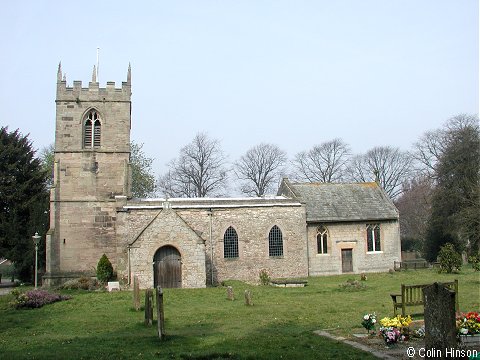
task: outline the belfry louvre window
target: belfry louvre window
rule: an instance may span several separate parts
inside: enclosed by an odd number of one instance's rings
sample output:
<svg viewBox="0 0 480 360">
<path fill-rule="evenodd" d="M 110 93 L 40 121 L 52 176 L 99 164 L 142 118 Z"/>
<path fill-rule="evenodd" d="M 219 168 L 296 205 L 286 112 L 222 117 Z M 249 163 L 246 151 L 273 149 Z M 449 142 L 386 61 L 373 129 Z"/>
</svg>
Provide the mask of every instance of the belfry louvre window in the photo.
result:
<svg viewBox="0 0 480 360">
<path fill-rule="evenodd" d="M 87 115 L 84 124 L 84 148 L 97 148 L 101 146 L 101 125 L 100 118 L 96 110 L 91 110 Z"/>
<path fill-rule="evenodd" d="M 327 229 L 323 226 L 322 226 L 317 229 L 317 236 L 316 234 L 317 242 L 317 253 L 320 254 L 327 254 L 328 252 L 328 238 Z"/>
<path fill-rule="evenodd" d="M 269 256 L 273 257 L 278 256 L 283 256 L 283 238 L 282 233 L 279 227 L 275 225 L 271 228 L 271 229 L 269 233 Z"/>
<path fill-rule="evenodd" d="M 238 258 L 239 256 L 238 243 L 238 236 L 236 230 L 232 227 L 231 226 L 225 231 L 224 236 L 224 258 Z"/>
<path fill-rule="evenodd" d="M 381 251 L 380 232 L 380 224 L 368 224 L 366 225 L 367 233 L 367 251 L 372 252 L 377 251 Z"/>
</svg>

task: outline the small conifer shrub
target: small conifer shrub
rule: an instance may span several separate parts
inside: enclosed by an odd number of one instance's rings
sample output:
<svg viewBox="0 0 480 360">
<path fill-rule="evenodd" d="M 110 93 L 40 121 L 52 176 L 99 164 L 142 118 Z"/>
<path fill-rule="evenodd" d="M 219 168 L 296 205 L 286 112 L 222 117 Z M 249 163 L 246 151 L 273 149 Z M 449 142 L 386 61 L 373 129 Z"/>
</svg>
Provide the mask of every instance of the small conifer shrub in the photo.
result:
<svg viewBox="0 0 480 360">
<path fill-rule="evenodd" d="M 460 254 L 456 252 L 454 247 L 452 243 L 447 243 L 441 247 L 438 258 L 440 265 L 440 272 L 452 273 L 454 271 L 460 271 L 462 266 L 462 258 Z"/>
<path fill-rule="evenodd" d="M 107 256 L 103 254 L 99 261 L 97 265 L 96 273 L 98 281 L 104 284 L 106 283 L 113 278 L 113 267 L 110 261 Z"/>
</svg>

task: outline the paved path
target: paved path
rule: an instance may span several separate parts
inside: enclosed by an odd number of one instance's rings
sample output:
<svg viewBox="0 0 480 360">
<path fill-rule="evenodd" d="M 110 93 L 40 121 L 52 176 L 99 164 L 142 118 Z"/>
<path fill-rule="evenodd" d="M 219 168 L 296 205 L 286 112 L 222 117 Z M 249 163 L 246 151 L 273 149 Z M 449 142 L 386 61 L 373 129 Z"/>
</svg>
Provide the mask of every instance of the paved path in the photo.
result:
<svg viewBox="0 0 480 360">
<path fill-rule="evenodd" d="M 360 343 L 349 340 L 343 337 L 341 337 L 333 335 L 326 331 L 320 330 L 316 331 L 313 332 L 316 334 L 334 340 L 342 342 L 356 348 L 370 353 L 374 356 L 380 359 L 391 360 L 395 360 L 396 358 L 388 354 L 384 353 Z"/>
</svg>

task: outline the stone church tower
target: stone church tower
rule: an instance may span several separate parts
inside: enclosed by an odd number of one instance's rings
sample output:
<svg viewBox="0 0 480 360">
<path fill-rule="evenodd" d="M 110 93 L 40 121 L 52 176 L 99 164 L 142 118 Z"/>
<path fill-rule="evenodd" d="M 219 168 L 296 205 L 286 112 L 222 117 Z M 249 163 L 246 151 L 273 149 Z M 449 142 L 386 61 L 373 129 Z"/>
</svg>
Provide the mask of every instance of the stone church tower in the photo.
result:
<svg viewBox="0 0 480 360">
<path fill-rule="evenodd" d="M 119 263 L 122 249 L 116 241 L 116 196 L 129 197 L 131 184 L 129 163 L 130 151 L 131 107 L 131 71 L 129 65 L 126 82 L 122 82 L 121 88 L 115 88 L 115 82 L 107 82 L 106 88 L 100 88 L 97 81 L 95 68 L 87 89 L 82 86 L 82 81 L 73 81 L 73 87 L 68 87 L 60 65 L 57 74 L 54 183 L 51 191 L 50 208 L 50 228 L 46 240 L 47 262 L 44 280 L 47 285 L 54 285 L 70 278 L 85 275 L 93 275 L 98 261 L 105 252 L 115 268 L 122 267 Z"/>
</svg>

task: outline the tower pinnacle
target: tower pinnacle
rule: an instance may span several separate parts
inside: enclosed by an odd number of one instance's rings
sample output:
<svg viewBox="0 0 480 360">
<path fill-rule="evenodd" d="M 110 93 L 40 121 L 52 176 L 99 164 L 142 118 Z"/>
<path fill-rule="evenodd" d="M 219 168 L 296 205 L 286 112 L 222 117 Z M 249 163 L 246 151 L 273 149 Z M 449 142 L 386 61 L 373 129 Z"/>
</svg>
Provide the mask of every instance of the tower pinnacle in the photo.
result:
<svg viewBox="0 0 480 360">
<path fill-rule="evenodd" d="M 62 80 L 62 75 L 61 62 L 59 62 L 57 74 L 57 82 L 63 81 Z"/>
</svg>

